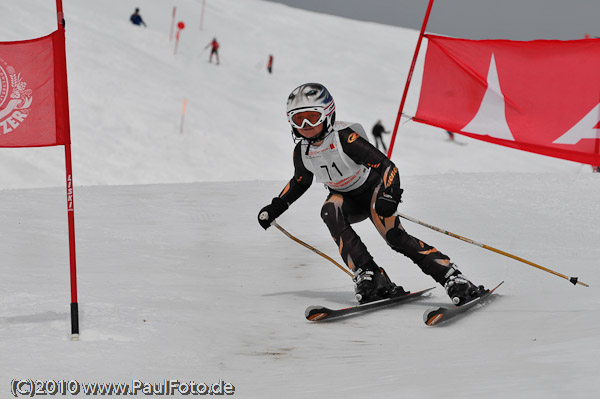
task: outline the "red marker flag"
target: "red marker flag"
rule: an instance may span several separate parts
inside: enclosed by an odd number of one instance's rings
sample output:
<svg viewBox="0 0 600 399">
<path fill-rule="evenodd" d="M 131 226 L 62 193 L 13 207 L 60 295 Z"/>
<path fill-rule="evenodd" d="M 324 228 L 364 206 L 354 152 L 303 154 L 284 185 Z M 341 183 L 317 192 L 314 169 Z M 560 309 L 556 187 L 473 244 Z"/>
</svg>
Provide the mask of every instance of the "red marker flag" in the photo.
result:
<svg viewBox="0 0 600 399">
<path fill-rule="evenodd" d="M 427 35 L 428 44 L 419 103 L 414 120 L 488 142 L 554 157 L 600 166 L 600 74 L 597 69 L 600 64 L 600 39 L 570 41 L 542 40 L 526 42 L 502 40 L 484 40 L 478 41 Z"/>
<path fill-rule="evenodd" d="M 59 30 L 49 35 L 38 39 L 10 42 L 0 42 L 0 147 L 31 147 L 61 145 L 70 143 L 66 74 L 64 59 L 56 49 L 64 45 L 64 30 Z"/>
<path fill-rule="evenodd" d="M 31 147 L 65 145 L 65 160 L 70 269 L 71 285 L 71 340 L 78 340 L 79 334 L 75 237 L 74 204 L 67 79 L 64 25 L 65 26 L 62 4 L 62 0 L 56 0 L 57 20 L 58 31 L 38 39 L 10 42 L 0 42 L 0 147 Z"/>
</svg>

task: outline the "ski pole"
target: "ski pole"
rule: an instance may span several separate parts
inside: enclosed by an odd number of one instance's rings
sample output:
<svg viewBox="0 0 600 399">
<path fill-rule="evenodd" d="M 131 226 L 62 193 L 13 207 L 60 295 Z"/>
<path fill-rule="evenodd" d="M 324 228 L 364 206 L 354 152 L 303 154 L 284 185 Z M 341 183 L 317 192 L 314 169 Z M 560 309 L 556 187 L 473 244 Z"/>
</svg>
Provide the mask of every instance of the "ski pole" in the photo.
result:
<svg viewBox="0 0 600 399">
<path fill-rule="evenodd" d="M 271 224 L 281 231 L 284 234 L 294 241 L 323 257 L 331 262 L 351 277 L 353 277 L 352 272 L 338 263 L 330 257 L 308 244 L 297 238 L 292 235 L 277 223 L 274 220 Z"/>
<path fill-rule="evenodd" d="M 524 263 L 562 278 L 568 280 L 574 285 L 579 284 L 586 287 L 590 286 L 578 280 L 578 277 L 570 277 L 534 263 L 514 255 L 492 247 L 461 236 L 437 227 L 400 213 L 396 214 L 405 219 L 431 229 L 466 242 L 480 247 L 505 256 Z"/>
</svg>

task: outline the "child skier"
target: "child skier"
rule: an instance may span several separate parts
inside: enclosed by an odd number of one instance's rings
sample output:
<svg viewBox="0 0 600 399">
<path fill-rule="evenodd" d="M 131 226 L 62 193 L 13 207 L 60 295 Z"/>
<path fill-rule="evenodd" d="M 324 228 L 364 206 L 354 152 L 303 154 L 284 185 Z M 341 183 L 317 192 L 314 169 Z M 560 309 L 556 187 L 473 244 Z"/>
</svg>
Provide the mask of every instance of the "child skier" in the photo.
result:
<svg viewBox="0 0 600 399">
<path fill-rule="evenodd" d="M 387 157 L 368 142 L 363 128 L 359 123 L 335 122 L 335 103 L 327 89 L 319 83 L 306 83 L 294 89 L 287 100 L 287 114 L 293 135 L 297 140 L 293 155 L 295 171 L 293 177 L 278 196 L 268 205 L 261 209 L 258 216 L 259 223 L 265 229 L 310 187 L 314 178 L 328 187 L 329 193 L 321 210 L 321 216 L 338 247 L 343 260 L 354 273 L 355 293 L 359 304 L 404 294 L 405 290 L 391 282 L 385 271 L 376 264 L 366 247 L 351 225 L 369 218 L 390 247 L 411 259 L 421 270 L 443 286 L 455 305 L 462 305 L 486 291 L 482 286 L 477 287 L 464 277 L 450 259 L 435 248 L 408 234 L 401 225 L 400 218 L 394 215 L 403 193 L 397 168 Z"/>
</svg>

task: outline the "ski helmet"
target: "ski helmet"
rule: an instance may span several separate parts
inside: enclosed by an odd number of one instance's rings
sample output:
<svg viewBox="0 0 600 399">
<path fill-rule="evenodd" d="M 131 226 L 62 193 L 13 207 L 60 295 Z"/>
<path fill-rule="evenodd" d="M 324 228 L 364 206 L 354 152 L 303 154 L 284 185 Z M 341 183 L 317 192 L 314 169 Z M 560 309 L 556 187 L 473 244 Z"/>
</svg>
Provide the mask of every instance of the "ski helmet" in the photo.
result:
<svg viewBox="0 0 600 399">
<path fill-rule="evenodd" d="M 320 141 L 324 136 L 332 131 L 335 121 L 335 104 L 333 98 L 327 89 L 322 84 L 316 83 L 306 83 L 294 89 L 289 96 L 287 102 L 287 113 L 288 121 L 291 125 L 293 134 L 298 138 L 306 138 L 301 135 L 297 129 L 306 125 L 315 126 L 324 122 L 324 128 L 322 133 L 316 137 L 310 139 L 311 142 Z M 313 118 L 309 118 L 298 121 L 295 120 L 294 115 L 307 111 L 311 111 L 315 112 Z"/>
</svg>

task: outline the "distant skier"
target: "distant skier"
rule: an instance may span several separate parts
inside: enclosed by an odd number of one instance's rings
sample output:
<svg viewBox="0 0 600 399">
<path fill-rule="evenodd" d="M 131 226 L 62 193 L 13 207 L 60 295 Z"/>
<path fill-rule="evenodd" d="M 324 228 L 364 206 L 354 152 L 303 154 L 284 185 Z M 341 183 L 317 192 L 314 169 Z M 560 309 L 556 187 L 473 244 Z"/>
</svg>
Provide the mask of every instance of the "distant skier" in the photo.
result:
<svg viewBox="0 0 600 399">
<path fill-rule="evenodd" d="M 382 134 L 388 134 L 389 132 L 384 130 L 385 129 L 382 124 L 381 120 L 378 120 L 372 129 L 372 135 L 374 136 L 375 140 L 375 145 L 377 149 L 379 149 L 379 145 L 380 143 L 382 147 L 384 152 L 387 152 L 387 148 L 382 138 Z"/>
<path fill-rule="evenodd" d="M 273 63 L 273 55 L 269 55 L 267 66 L 267 69 L 270 75 L 272 73 Z"/>
<path fill-rule="evenodd" d="M 146 25 L 141 16 L 139 13 L 139 8 L 136 8 L 134 12 L 130 17 L 130 21 L 135 25 L 139 26 L 144 25 L 142 26 L 146 27 Z"/>
<path fill-rule="evenodd" d="M 213 63 L 212 62 L 213 55 L 217 56 L 216 57 L 216 62 L 217 66 L 219 63 L 219 59 L 218 50 L 220 46 L 216 38 L 216 37 L 204 48 L 206 49 L 210 47 L 211 47 L 211 51 L 209 59 L 209 62 Z"/>
<path fill-rule="evenodd" d="M 450 141 L 454 141 L 455 135 L 454 137 L 454 133 L 448 130 L 446 130 L 447 134 L 448 134 L 449 138 Z"/>
<path fill-rule="evenodd" d="M 477 287 L 464 277 L 450 259 L 435 248 L 408 234 L 401 224 L 400 217 L 395 214 L 403 193 L 397 168 L 390 159 L 368 142 L 363 128 L 359 123 L 336 122 L 335 102 L 327 89 L 319 83 L 307 83 L 293 90 L 287 101 L 287 114 L 294 139 L 298 141 L 293 152 L 294 175 L 281 193 L 259 211 L 258 222 L 265 229 L 307 191 L 315 178 L 329 189 L 329 193 L 321 210 L 321 216 L 339 249 L 342 259 L 353 272 L 356 298 L 360 304 L 406 293 L 403 288 L 394 284 L 383 269 L 379 267 L 351 225 L 369 218 L 389 246 L 409 258 L 425 273 L 444 286 L 453 303 L 461 305 L 487 291 L 481 286 Z"/>
</svg>

